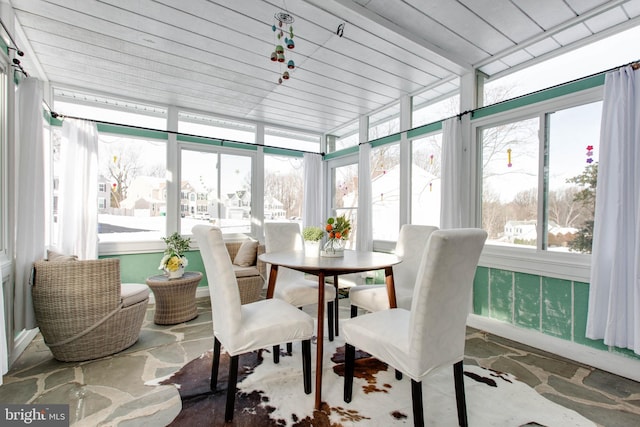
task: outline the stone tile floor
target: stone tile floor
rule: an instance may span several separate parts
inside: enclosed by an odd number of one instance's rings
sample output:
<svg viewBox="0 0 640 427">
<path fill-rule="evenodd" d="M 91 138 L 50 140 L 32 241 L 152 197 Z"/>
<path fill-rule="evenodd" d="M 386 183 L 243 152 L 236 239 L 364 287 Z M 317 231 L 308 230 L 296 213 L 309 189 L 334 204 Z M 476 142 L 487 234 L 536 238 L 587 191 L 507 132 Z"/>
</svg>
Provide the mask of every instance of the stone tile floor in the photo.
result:
<svg viewBox="0 0 640 427">
<path fill-rule="evenodd" d="M 211 311 L 208 298 L 201 298 L 197 301 L 199 316 L 192 321 L 170 326 L 160 326 L 153 323 L 153 304 L 149 308 L 138 342 L 119 354 L 93 361 L 70 363 L 59 362 L 54 359 L 40 336 L 31 343 L 4 378 L 5 384 L 0 387 L 0 403 L 70 403 L 71 426 L 160 426 L 168 424 L 180 411 L 181 403 L 174 386 L 148 387 L 145 382 L 170 374 L 212 347 Z M 640 426 L 640 383 L 617 376 L 470 328 L 467 334 L 465 363 L 478 365 L 513 374 L 547 398 L 561 405 L 575 410 L 601 426 L 614 427 Z M 348 298 L 340 303 L 340 317 L 349 317 Z"/>
</svg>

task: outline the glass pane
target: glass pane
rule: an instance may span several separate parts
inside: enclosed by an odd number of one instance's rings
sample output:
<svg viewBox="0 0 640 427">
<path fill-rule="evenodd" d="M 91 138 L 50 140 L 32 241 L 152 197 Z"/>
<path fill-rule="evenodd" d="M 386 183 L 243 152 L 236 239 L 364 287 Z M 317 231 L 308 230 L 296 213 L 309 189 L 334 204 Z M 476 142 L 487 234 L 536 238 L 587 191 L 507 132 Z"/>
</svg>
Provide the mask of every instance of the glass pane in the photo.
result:
<svg viewBox="0 0 640 427">
<path fill-rule="evenodd" d="M 200 223 L 211 223 L 220 227 L 223 233 L 250 233 L 251 203 L 251 158 L 246 156 L 214 153 L 183 149 L 181 153 L 181 192 L 180 197 L 181 227 L 181 234 L 191 234 L 191 230 L 194 225 Z"/>
<path fill-rule="evenodd" d="M 234 141 L 251 143 L 255 143 L 256 125 L 216 118 L 211 116 L 207 116 L 180 112 L 178 119 L 178 131 L 185 134 L 209 137 Z"/>
<path fill-rule="evenodd" d="M 359 123 L 356 121 L 335 131 L 334 131 L 326 136 L 327 147 L 326 149 L 328 153 L 358 145 L 359 141 Z"/>
<path fill-rule="evenodd" d="M 297 132 L 288 131 L 283 129 L 266 127 L 265 130 L 265 137 L 264 144 L 268 146 L 313 152 L 320 152 L 320 137 L 321 136 Z"/>
<path fill-rule="evenodd" d="M 547 242 L 549 250 L 582 252 L 590 254 L 593 232 L 593 221 L 595 209 L 595 189 L 597 178 L 597 172 L 602 102 L 597 102 L 555 112 L 549 115 L 549 186 L 547 206 L 548 212 L 548 229 Z"/>
<path fill-rule="evenodd" d="M 99 187 L 105 191 L 98 191 L 98 197 L 105 206 L 99 209 L 99 242 L 156 240 L 165 235 L 166 225 L 165 217 L 166 213 L 166 141 L 135 138 L 110 134 L 99 134 L 99 160 L 100 174 L 98 180 Z"/>
<path fill-rule="evenodd" d="M 181 150 L 181 178 L 180 199 L 181 235 L 189 235 L 193 226 L 197 224 L 208 223 L 219 224 L 218 175 L 217 171 L 218 157 L 217 153 Z"/>
<path fill-rule="evenodd" d="M 539 143 L 538 139 L 539 119 L 534 118 L 482 129 L 481 134 L 482 172 L 482 227 L 489 233 L 488 242 L 496 244 L 536 246 L 537 242 L 536 227 L 537 223 L 538 161 Z"/>
<path fill-rule="evenodd" d="M 264 211 L 265 221 L 274 220 L 282 220 L 287 219 L 301 222 L 303 204 L 304 188 L 303 182 L 304 178 L 304 170 L 303 159 L 299 157 L 265 155 L 264 160 L 265 175 L 264 180 Z M 322 224 L 316 224 L 318 227 Z"/>
<path fill-rule="evenodd" d="M 441 160 L 442 132 L 412 141 L 411 191 L 411 224 L 440 226 L 441 186 Z"/>
<path fill-rule="evenodd" d="M 372 115 L 369 118 L 369 127 L 368 136 L 370 141 L 389 135 L 399 132 L 400 128 L 400 108 L 399 104 L 397 104 L 380 112 Z"/>
<path fill-rule="evenodd" d="M 508 75 L 487 82 L 484 86 L 484 96 L 483 105 L 489 105 L 542 89 L 600 72 L 638 59 L 638 51 L 634 49 L 629 49 L 625 47 L 635 45 L 640 38 L 640 25 L 630 29 L 552 58 Z"/>
<path fill-rule="evenodd" d="M 400 174 L 400 150 L 399 144 L 390 144 L 381 146 L 371 150 L 372 217 L 373 233 L 373 240 L 379 240 L 396 241 L 399 233 Z"/>
<path fill-rule="evenodd" d="M 358 164 L 350 164 L 343 166 L 337 167 L 333 169 L 333 189 L 334 197 L 333 210 L 336 216 L 345 215 L 351 222 L 351 237 L 347 242 L 346 249 L 355 249 L 355 236 L 357 236 L 357 215 L 358 193 Z"/>
<path fill-rule="evenodd" d="M 75 98 L 72 100 L 57 98 L 54 103 L 54 108 L 56 112 L 64 115 L 75 116 L 87 119 L 128 125 L 139 127 L 161 130 L 166 130 L 166 110 L 161 108 L 128 103 L 121 101 L 87 95 L 86 98 L 82 95 L 74 94 Z M 107 107 L 98 104 L 94 105 L 78 104 L 73 102 L 80 97 L 79 102 L 99 102 Z M 56 96 L 63 97 L 57 89 L 56 89 Z"/>
</svg>

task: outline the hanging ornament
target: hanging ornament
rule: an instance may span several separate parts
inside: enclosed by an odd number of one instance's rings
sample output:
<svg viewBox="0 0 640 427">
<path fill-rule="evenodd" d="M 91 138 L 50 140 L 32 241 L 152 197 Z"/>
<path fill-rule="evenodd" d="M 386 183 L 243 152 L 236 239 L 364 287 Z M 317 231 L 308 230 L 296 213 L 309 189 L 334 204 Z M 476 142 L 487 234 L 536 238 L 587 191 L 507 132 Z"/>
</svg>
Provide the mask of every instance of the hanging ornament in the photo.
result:
<svg viewBox="0 0 640 427">
<path fill-rule="evenodd" d="M 430 165 L 433 165 L 434 159 L 434 155 L 432 154 L 431 153 L 430 158 L 429 162 L 430 160 Z"/>
<path fill-rule="evenodd" d="M 589 165 L 590 164 L 594 161 L 592 157 L 594 153 L 593 152 L 594 147 L 592 145 L 588 145 L 586 148 L 587 152 L 586 153 L 587 157 L 586 161 Z"/>
<path fill-rule="evenodd" d="M 508 163 L 507 165 L 508 167 L 512 167 L 511 156 L 512 151 L 510 148 L 508 149 L 507 150 Z"/>
<path fill-rule="evenodd" d="M 433 183 L 431 181 L 429 184 L 429 191 L 432 192 L 432 187 Z"/>
<path fill-rule="evenodd" d="M 295 62 L 291 59 L 287 60 L 283 46 L 279 40 L 284 40 L 284 46 L 290 50 L 295 48 L 295 42 L 293 41 L 294 33 L 293 26 L 291 25 L 294 21 L 294 17 L 287 12 L 278 12 L 274 14 L 275 21 L 271 28 L 275 35 L 274 41 L 275 47 L 274 51 L 270 55 L 271 61 L 275 62 L 286 63 L 286 67 L 290 70 L 295 69 Z M 287 80 L 291 77 L 288 71 L 283 72 L 281 67 L 278 82 L 280 85 L 283 80 Z M 284 24 L 288 24 L 288 30 L 284 25 Z"/>
</svg>

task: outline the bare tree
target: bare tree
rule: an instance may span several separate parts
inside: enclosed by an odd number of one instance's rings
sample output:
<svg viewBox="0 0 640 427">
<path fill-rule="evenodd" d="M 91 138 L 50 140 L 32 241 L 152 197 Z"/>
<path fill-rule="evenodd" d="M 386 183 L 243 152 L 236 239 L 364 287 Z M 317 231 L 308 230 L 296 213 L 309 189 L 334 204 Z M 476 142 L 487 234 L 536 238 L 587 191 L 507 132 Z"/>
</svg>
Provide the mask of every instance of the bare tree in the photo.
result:
<svg viewBox="0 0 640 427">
<path fill-rule="evenodd" d="M 142 168 L 140 159 L 141 153 L 141 148 L 139 144 L 135 144 L 116 138 L 114 142 L 109 142 L 102 140 L 100 146 L 101 150 L 99 154 L 101 161 L 102 174 L 109 179 L 115 184 L 112 188 L 111 197 L 111 206 L 119 208 L 121 201 L 127 197 L 127 192 L 131 183 L 139 174 Z"/>
</svg>

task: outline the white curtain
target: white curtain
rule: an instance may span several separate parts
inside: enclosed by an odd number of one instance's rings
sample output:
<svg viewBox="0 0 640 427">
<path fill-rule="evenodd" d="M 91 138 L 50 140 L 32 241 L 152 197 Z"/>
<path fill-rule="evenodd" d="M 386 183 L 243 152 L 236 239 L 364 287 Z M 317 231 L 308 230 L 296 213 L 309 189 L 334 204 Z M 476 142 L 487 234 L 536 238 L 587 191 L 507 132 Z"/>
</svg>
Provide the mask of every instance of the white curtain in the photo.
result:
<svg viewBox="0 0 640 427">
<path fill-rule="evenodd" d="M 302 218 L 303 222 L 303 227 L 311 226 L 323 227 L 322 197 L 323 193 L 322 189 L 323 185 L 322 176 L 322 163 L 320 154 L 308 153 L 304 153 L 304 195 L 303 214 Z"/>
<path fill-rule="evenodd" d="M 17 109 L 16 120 L 17 169 L 16 192 L 16 231 L 15 254 L 14 311 L 14 332 L 35 328 L 35 321 L 29 280 L 33 262 L 44 257 L 45 239 L 45 187 L 44 164 L 43 113 L 42 105 L 43 93 L 41 82 L 33 78 L 26 78 L 19 84 L 16 96 Z"/>
<path fill-rule="evenodd" d="M 605 78 L 596 197 L 588 316 L 586 336 L 593 339 L 604 339 L 605 344 L 623 348 L 633 349 L 635 353 L 640 354 L 640 120 L 640 71 L 627 66 L 607 74 Z"/>
<path fill-rule="evenodd" d="M 81 259 L 97 259 L 97 243 L 98 223 L 97 219 L 98 163 L 98 137 L 97 128 L 94 122 L 72 119 L 63 119 L 63 137 L 61 145 L 61 166 L 59 206 L 59 229 L 58 248 L 63 254 L 76 255 Z"/>
<path fill-rule="evenodd" d="M 443 126 L 441 173 L 441 195 L 440 228 L 445 229 L 465 227 L 471 226 L 470 186 L 470 171 L 471 165 L 470 144 L 468 132 L 470 125 L 470 116 L 466 113 L 462 118 L 454 117 L 444 121 Z"/>
<path fill-rule="evenodd" d="M 372 188 L 370 167 L 371 151 L 371 144 L 364 143 L 359 145 L 358 196 L 357 229 L 356 250 L 363 251 L 373 251 L 372 222 Z"/>
<path fill-rule="evenodd" d="M 9 359 L 7 342 L 5 318 L 4 301 L 4 289 L 1 268 L 0 270 L 0 385 L 4 384 L 3 383 L 3 376 L 8 370 L 8 359 Z"/>
</svg>

